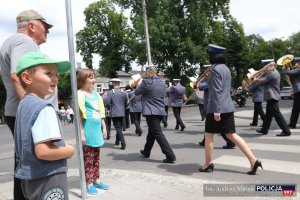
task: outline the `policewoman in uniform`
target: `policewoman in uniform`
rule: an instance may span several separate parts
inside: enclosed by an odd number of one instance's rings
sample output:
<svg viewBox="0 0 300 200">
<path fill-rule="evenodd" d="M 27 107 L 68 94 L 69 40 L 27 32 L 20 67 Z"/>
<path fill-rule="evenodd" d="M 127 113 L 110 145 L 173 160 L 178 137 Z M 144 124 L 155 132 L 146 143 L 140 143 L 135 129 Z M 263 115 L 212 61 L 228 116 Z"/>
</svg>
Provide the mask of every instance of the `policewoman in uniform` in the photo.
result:
<svg viewBox="0 0 300 200">
<path fill-rule="evenodd" d="M 293 104 L 292 113 L 290 117 L 290 122 L 288 126 L 291 128 L 296 128 L 296 125 L 299 117 L 300 107 L 300 57 L 294 57 L 295 65 L 294 69 L 288 70 L 289 69 L 284 69 L 282 73 L 286 75 L 289 75 L 293 81 L 292 82 L 294 98 Z"/>
<path fill-rule="evenodd" d="M 181 131 L 183 131 L 186 127 L 183 122 L 180 115 L 181 113 L 181 109 L 183 105 L 183 99 L 186 90 L 185 87 L 180 84 L 180 79 L 173 79 L 173 83 L 175 84 L 168 89 L 169 98 L 171 98 L 171 106 L 173 110 L 173 113 L 176 119 L 176 124 L 175 128 L 176 130 L 179 129 L 179 125 L 181 127 Z"/>
<path fill-rule="evenodd" d="M 205 117 L 207 114 L 207 110 L 209 95 L 208 81 L 208 77 L 205 77 L 203 80 L 199 81 L 198 85 L 198 89 L 201 91 L 204 91 L 204 103 Z M 223 146 L 221 147 L 224 149 L 233 149 L 235 148 L 235 144 L 226 137 L 226 134 L 222 133 L 221 134 L 222 138 L 226 141 L 226 144 Z M 202 138 L 204 139 L 200 142 L 199 143 L 200 146 L 205 146 L 205 137 Z"/>
<path fill-rule="evenodd" d="M 273 64 L 274 68 L 267 73 L 260 77 L 256 80 L 257 76 L 255 79 L 257 83 L 258 84 L 263 86 L 264 88 L 264 98 L 267 102 L 266 109 L 266 113 L 262 128 L 257 130 L 256 131 L 265 135 L 268 134 L 269 129 L 273 118 L 274 117 L 278 125 L 282 130 L 282 132 L 281 133 L 276 135 L 277 136 L 288 136 L 292 135 L 287 124 L 279 108 L 278 102 L 281 98 L 280 93 L 280 75 L 276 67 L 275 63 Z M 265 66 L 274 61 L 273 59 L 269 59 L 265 60 L 262 60 L 262 64 Z"/>
<path fill-rule="evenodd" d="M 167 157 L 162 161 L 165 163 L 175 163 L 176 157 L 173 151 L 163 133 L 160 125 L 163 118 L 166 115 L 165 110 L 164 100 L 165 92 L 165 84 L 156 74 L 156 70 L 152 67 L 148 67 L 145 74 L 146 78 L 144 78 L 141 84 L 137 88 L 134 93 L 136 95 L 142 95 L 142 111 L 143 115 L 146 119 L 148 127 L 148 132 L 144 149 L 139 152 L 146 158 L 150 158 L 151 151 L 155 141 L 159 144 L 162 152 Z"/>
<path fill-rule="evenodd" d="M 209 59 L 212 65 L 211 71 L 208 80 L 209 93 L 209 97 L 207 111 L 207 116 L 205 126 L 205 162 L 202 167 L 198 171 L 205 172 L 213 172 L 214 168 L 214 164 L 212 163 L 213 143 L 213 137 L 214 133 L 226 133 L 226 136 L 239 147 L 240 150 L 245 154 L 248 159 L 250 163 L 251 169 L 248 173 L 250 175 L 256 174 L 258 167 L 262 167 L 261 161 L 257 159 L 249 148 L 247 144 L 235 131 L 234 112 L 234 108 L 230 93 L 231 85 L 231 73 L 229 69 L 225 64 L 225 48 L 216 45 L 210 44 L 208 48 L 209 52 Z"/>
<path fill-rule="evenodd" d="M 114 144 L 119 145 L 121 141 L 121 149 L 124 150 L 126 149 L 126 144 L 124 136 L 122 130 L 123 123 L 123 119 L 125 116 L 125 108 L 127 107 L 128 103 L 128 97 L 127 93 L 120 89 L 120 84 L 121 80 L 116 78 L 112 78 L 111 81 L 113 88 L 113 89 L 108 92 L 107 103 L 109 107 L 110 113 L 113 123 L 114 126 L 116 130 L 116 140 Z"/>
</svg>

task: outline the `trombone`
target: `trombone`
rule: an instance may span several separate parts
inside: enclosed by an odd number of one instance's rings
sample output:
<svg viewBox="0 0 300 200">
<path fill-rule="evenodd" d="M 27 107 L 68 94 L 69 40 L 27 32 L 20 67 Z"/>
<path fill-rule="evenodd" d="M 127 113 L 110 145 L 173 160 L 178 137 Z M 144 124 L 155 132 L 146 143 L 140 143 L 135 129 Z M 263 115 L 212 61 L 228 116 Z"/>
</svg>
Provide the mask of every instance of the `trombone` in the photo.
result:
<svg viewBox="0 0 300 200">
<path fill-rule="evenodd" d="M 262 76 L 266 75 L 267 74 L 276 68 L 276 66 L 275 62 L 271 62 L 265 66 L 258 71 L 256 71 L 252 68 L 248 70 L 250 72 L 248 73 L 247 74 L 247 78 L 242 81 L 242 86 L 244 90 L 249 91 L 249 90 L 248 86 L 258 79 Z"/>
<path fill-rule="evenodd" d="M 195 81 L 195 78 L 190 78 L 190 86 L 194 89 L 196 89 L 199 82 L 204 78 L 209 76 L 209 72 L 211 71 L 211 65 L 207 65 L 205 66 L 210 66 L 199 76 L 198 77 Z"/>
</svg>

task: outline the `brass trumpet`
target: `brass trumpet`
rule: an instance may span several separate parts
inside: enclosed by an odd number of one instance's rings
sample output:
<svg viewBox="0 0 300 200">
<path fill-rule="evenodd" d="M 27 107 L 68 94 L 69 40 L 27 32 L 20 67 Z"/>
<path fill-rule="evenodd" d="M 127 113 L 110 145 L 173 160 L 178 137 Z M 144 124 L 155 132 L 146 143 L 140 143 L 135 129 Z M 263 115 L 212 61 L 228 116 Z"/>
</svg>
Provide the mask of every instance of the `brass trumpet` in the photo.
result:
<svg viewBox="0 0 300 200">
<path fill-rule="evenodd" d="M 196 89 L 198 84 L 203 78 L 208 77 L 210 70 L 211 70 L 211 65 L 209 65 L 210 67 L 208 67 L 200 76 L 199 75 L 197 79 L 193 78 L 190 78 L 190 86 L 194 89 Z"/>
</svg>

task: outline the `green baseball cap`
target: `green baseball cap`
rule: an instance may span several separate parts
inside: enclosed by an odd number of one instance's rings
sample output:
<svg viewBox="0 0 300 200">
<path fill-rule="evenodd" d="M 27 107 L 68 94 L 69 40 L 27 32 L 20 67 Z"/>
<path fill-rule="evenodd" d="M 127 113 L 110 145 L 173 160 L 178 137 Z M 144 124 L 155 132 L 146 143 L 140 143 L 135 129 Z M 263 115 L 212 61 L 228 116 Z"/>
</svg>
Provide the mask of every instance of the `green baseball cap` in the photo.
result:
<svg viewBox="0 0 300 200">
<path fill-rule="evenodd" d="M 16 73 L 18 75 L 25 70 L 38 65 L 43 64 L 56 64 L 58 73 L 61 73 L 69 71 L 71 67 L 71 63 L 68 61 L 57 60 L 49 57 L 40 52 L 30 52 L 25 54 L 21 57 L 17 66 Z"/>
</svg>

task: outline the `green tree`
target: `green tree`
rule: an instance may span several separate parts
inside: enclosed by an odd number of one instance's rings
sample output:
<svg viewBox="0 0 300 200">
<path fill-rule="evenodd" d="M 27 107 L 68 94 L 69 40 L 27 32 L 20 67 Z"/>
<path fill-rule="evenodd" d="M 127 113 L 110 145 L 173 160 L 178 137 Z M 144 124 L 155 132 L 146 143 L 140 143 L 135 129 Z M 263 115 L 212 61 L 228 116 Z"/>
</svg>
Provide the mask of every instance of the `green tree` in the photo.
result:
<svg viewBox="0 0 300 200">
<path fill-rule="evenodd" d="M 229 10 L 229 0 L 219 0 L 215 1 L 203 0 L 196 0 L 192 1 L 184 0 L 158 0 L 154 1 L 147 1 L 147 11 L 149 31 L 151 51 L 153 59 L 153 63 L 158 64 L 158 68 L 164 72 L 168 78 L 183 77 L 187 82 L 187 77 L 194 76 L 197 69 L 197 65 L 207 64 L 208 60 L 207 51 L 208 37 L 213 31 L 212 26 L 216 20 L 222 19 L 223 20 L 228 18 Z M 141 51 L 137 59 L 140 64 L 146 63 L 146 53 L 144 39 L 144 29 L 142 7 L 142 2 L 133 0 L 114 0 L 121 6 L 126 9 L 131 9 L 131 18 L 134 30 L 138 36 Z"/>
<path fill-rule="evenodd" d="M 135 44 L 135 37 L 131 29 L 128 24 L 127 19 L 122 13 L 117 13 L 115 8 L 111 1 L 107 0 L 102 0 L 91 4 L 84 10 L 86 26 L 76 34 L 76 42 L 77 46 L 76 50 L 83 56 L 83 60 L 89 68 L 92 68 L 93 53 L 99 55 L 101 59 L 99 65 L 99 71 L 101 75 L 109 77 L 115 77 L 116 71 L 121 70 L 129 71 L 131 62 L 135 60 L 135 56 L 132 50 Z"/>
<path fill-rule="evenodd" d="M 59 74 L 59 78 L 58 91 L 58 95 L 59 99 L 68 99 L 72 94 L 70 73 L 61 73 L 63 74 Z"/>
</svg>

